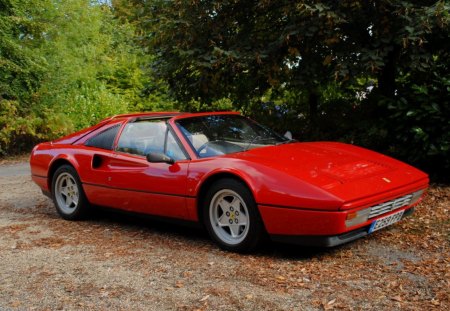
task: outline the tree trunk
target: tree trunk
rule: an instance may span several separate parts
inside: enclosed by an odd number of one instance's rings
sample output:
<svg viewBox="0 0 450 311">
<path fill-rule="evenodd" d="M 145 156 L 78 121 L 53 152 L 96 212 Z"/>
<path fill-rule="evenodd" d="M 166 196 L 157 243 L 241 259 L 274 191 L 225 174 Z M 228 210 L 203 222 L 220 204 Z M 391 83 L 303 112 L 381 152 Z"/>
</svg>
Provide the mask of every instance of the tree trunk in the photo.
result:
<svg viewBox="0 0 450 311">
<path fill-rule="evenodd" d="M 395 98 L 396 86 L 395 82 L 396 74 L 396 64 L 399 52 L 399 48 L 395 45 L 392 50 L 388 53 L 386 57 L 385 64 L 381 69 L 378 75 L 378 87 L 380 94 L 386 97 L 391 98 Z"/>
<path fill-rule="evenodd" d="M 310 133 L 313 138 L 318 132 L 318 114 L 319 96 L 316 90 L 314 89 L 309 92 L 309 96 L 308 100 L 309 104 L 309 113 L 310 129 Z"/>
</svg>

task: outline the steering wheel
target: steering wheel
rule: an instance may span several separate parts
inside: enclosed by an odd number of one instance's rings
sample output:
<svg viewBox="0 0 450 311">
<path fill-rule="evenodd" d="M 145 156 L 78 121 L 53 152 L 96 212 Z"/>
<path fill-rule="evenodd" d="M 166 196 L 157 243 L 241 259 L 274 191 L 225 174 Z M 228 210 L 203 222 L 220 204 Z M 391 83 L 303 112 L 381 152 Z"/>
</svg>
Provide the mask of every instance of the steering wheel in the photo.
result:
<svg viewBox="0 0 450 311">
<path fill-rule="evenodd" d="M 216 142 L 216 140 L 212 141 L 208 141 L 203 144 L 197 149 L 197 153 L 199 153 L 200 155 L 201 151 L 202 151 L 208 147 L 208 145 L 214 142 Z"/>
</svg>

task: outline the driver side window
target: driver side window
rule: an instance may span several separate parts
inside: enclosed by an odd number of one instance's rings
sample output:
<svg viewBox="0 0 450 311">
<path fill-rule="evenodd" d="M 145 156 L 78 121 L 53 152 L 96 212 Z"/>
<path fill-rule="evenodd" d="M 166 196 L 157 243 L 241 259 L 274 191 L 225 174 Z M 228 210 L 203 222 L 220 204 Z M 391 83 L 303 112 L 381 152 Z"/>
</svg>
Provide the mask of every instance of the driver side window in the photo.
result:
<svg viewBox="0 0 450 311">
<path fill-rule="evenodd" d="M 186 159 L 185 155 L 172 135 L 172 133 L 168 130 L 166 122 L 163 120 L 137 120 L 139 121 L 127 123 L 119 139 L 116 151 L 145 156 L 150 153 L 164 153 L 176 160 Z"/>
</svg>

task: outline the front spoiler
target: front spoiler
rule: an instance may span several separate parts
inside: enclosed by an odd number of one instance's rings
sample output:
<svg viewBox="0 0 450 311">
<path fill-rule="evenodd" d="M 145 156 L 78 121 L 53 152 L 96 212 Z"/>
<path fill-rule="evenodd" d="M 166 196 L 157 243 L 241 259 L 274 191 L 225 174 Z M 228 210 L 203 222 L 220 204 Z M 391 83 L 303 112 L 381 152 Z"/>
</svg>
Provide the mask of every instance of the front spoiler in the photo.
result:
<svg viewBox="0 0 450 311">
<path fill-rule="evenodd" d="M 328 247 L 332 247 L 347 243 L 360 238 L 368 235 L 370 225 L 365 227 L 364 227 L 338 235 L 328 236 L 310 236 L 276 235 L 269 235 L 272 241 L 276 242 L 299 245 L 305 246 Z M 414 212 L 414 207 L 410 208 L 405 211 L 401 219 L 410 215 Z"/>
</svg>

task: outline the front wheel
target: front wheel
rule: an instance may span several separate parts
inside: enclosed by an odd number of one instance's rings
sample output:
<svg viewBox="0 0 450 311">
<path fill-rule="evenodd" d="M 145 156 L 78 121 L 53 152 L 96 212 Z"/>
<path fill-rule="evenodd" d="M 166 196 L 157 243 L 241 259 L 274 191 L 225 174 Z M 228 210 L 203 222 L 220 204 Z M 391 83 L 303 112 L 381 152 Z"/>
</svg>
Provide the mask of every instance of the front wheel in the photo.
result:
<svg viewBox="0 0 450 311">
<path fill-rule="evenodd" d="M 222 179 L 213 184 L 207 193 L 204 203 L 208 210 L 203 213 L 203 220 L 210 235 L 215 242 L 222 248 L 226 250 L 240 252 L 247 252 L 256 248 L 261 240 L 264 232 L 262 222 L 254 200 L 252 194 L 244 184 L 234 179 Z"/>
<path fill-rule="evenodd" d="M 52 180 L 52 192 L 54 204 L 59 215 L 66 220 L 77 220 L 82 219 L 87 215 L 88 209 L 88 202 L 83 190 L 80 180 L 76 171 L 72 166 L 67 165 L 63 165 L 57 169 Z"/>
</svg>

